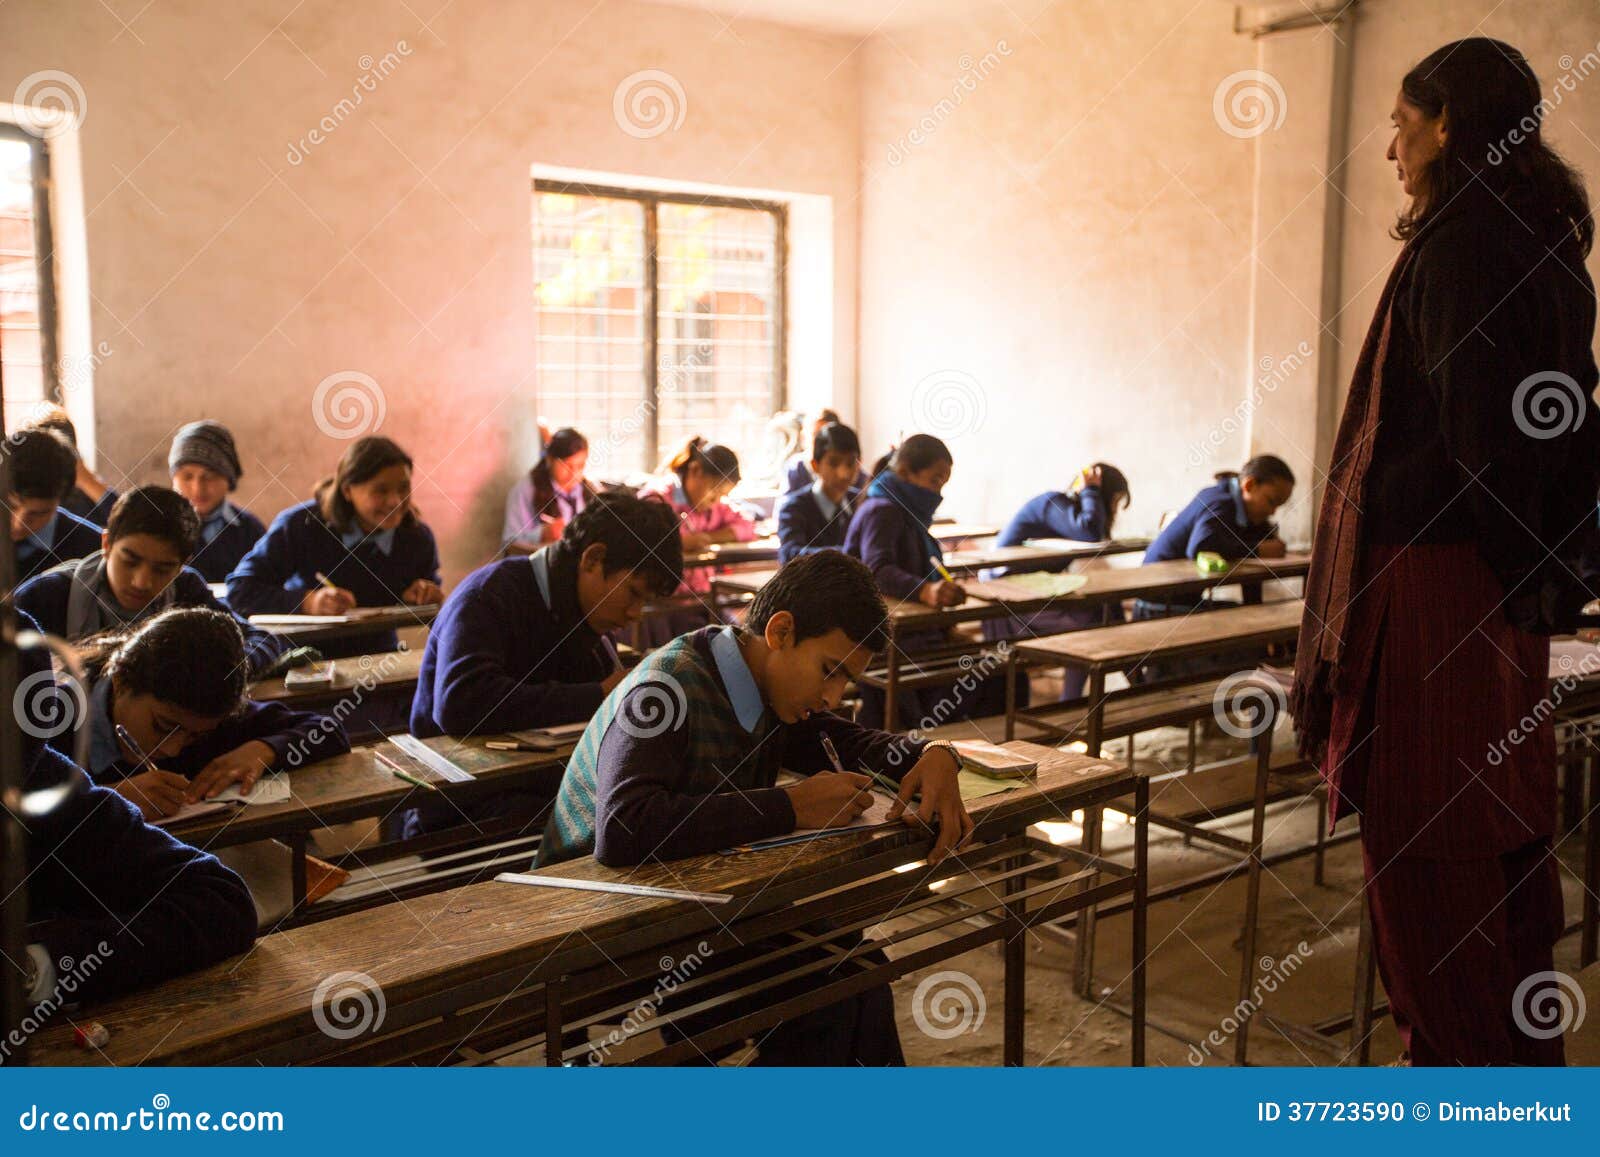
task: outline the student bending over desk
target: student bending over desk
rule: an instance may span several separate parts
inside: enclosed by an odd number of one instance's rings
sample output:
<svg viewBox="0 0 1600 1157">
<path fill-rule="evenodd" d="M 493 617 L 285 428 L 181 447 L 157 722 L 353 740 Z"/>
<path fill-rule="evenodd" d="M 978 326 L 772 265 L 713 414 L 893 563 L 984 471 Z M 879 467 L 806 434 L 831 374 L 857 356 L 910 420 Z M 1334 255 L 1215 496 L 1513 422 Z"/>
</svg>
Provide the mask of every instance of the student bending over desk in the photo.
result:
<svg viewBox="0 0 1600 1157">
<path fill-rule="evenodd" d="M 84 461 L 78 447 L 75 424 L 64 407 L 57 405 L 49 405 L 27 423 L 25 428 L 50 430 L 58 434 L 72 449 L 75 460 L 75 474 L 73 487 L 61 504 L 63 508 L 83 521 L 102 527 L 119 497 L 119 492 L 107 484 L 92 471 Z"/>
<path fill-rule="evenodd" d="M 860 726 L 833 713 L 848 683 L 887 642 L 887 611 L 865 566 L 837 552 L 822 552 L 790 562 L 755 596 L 744 627 L 705 627 L 650 654 L 605 700 L 568 764 L 538 860 L 543 865 L 592 853 L 605 865 L 629 865 L 701 855 L 804 828 L 844 827 L 871 803 L 869 770 L 899 781 L 899 799 L 889 815 L 913 825 L 939 824 L 932 861 L 958 849 L 973 830 L 956 783 L 959 762 L 949 744 L 926 744 Z M 903 1064 L 890 991 L 886 986 L 781 1024 L 760 1045 L 761 1064 Z M 833 772 L 822 741 L 830 738 L 848 772 Z M 776 786 L 781 768 L 807 775 L 794 786 Z M 920 790 L 921 806 L 906 806 Z"/>
<path fill-rule="evenodd" d="M 200 523 L 189 502 L 179 494 L 160 486 L 145 486 L 125 493 L 114 506 L 102 537 L 103 547 L 77 561 L 64 563 L 24 583 L 15 593 L 15 606 L 31 615 L 43 629 L 73 642 L 108 630 L 121 630 L 173 607 L 197 607 L 228 614 L 228 609 L 215 598 L 204 578 L 187 565 L 199 543 Z M 254 678 L 267 669 L 288 648 L 285 640 L 236 619 L 244 639 L 247 673 Z"/>
<path fill-rule="evenodd" d="M 474 572 L 451 594 L 429 632 L 410 718 L 410 733 L 419 737 L 485 735 L 587 721 L 625 674 L 608 635 L 638 620 L 647 601 L 672 593 L 683 577 L 678 519 L 665 505 L 621 494 L 599 497 L 565 527 L 561 540 L 532 554 L 494 562 Z M 530 820 L 549 800 L 504 792 L 466 810 L 474 821 L 516 815 L 526 806 Z M 415 812 L 405 826 L 409 836 L 466 818 L 459 807 L 444 804 Z"/>
</svg>

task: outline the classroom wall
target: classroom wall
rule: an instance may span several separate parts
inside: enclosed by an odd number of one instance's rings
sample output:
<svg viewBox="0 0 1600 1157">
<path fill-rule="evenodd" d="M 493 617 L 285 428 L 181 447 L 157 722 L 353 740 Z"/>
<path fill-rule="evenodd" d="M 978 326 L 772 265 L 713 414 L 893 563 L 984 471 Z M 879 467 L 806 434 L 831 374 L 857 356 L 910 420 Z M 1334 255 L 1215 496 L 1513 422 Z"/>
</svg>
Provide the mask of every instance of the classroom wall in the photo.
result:
<svg viewBox="0 0 1600 1157">
<path fill-rule="evenodd" d="M 1147 532 L 1219 470 L 1261 451 L 1285 455 L 1305 483 L 1279 519 L 1289 539 L 1305 541 L 1344 390 L 1397 244 L 1386 235 L 1404 198 L 1385 155 L 1393 96 L 1404 70 L 1441 43 L 1474 33 L 1505 38 L 1527 52 L 1547 90 L 1600 42 L 1600 10 L 1586 0 L 1365 0 L 1350 37 L 1353 93 L 1342 194 L 1322 179 L 1339 166 L 1327 153 L 1335 43 L 1328 30 L 1293 31 L 1257 40 L 1231 32 L 1231 4 L 1151 0 L 1137 4 L 1049 5 L 879 33 L 863 51 L 861 381 L 866 438 L 875 445 L 918 427 L 948 437 L 957 462 L 946 505 L 964 516 L 1003 519 L 1028 495 L 1067 483 L 1081 463 L 1098 458 L 1118 463 L 1131 477 L 1135 501 L 1120 529 Z M 1563 92 L 1547 132 L 1597 184 L 1600 180 L 1600 75 Z M 1326 251 L 1339 280 L 1330 326 L 1321 299 Z M 1246 17 L 1305 11 L 1294 3 L 1246 8 Z M 1333 209 L 1343 210 L 1343 240 L 1324 232 Z"/>
<path fill-rule="evenodd" d="M 1212 115 L 1212 93 L 1221 77 L 1252 65 L 1256 49 L 1230 31 L 1227 7 L 1184 0 L 1144 0 L 1137 4 L 1058 5 L 880 34 L 862 52 L 861 390 L 865 435 L 873 446 L 918 428 L 947 438 L 956 460 L 945 506 L 967 517 L 1003 518 L 1032 492 L 1068 485 L 1079 467 L 1099 458 L 1122 466 L 1132 481 L 1133 502 L 1121 530 L 1154 529 L 1161 510 L 1185 501 L 1203 474 L 1235 462 L 1244 435 L 1233 434 L 1197 468 L 1187 464 L 1196 443 L 1233 408 L 1247 370 L 1254 146 L 1220 131 Z"/>
<path fill-rule="evenodd" d="M 341 370 L 369 375 L 382 393 L 382 426 L 418 458 L 418 499 L 440 538 L 448 578 L 458 577 L 495 549 L 506 487 L 529 464 L 537 377 L 534 359 L 529 172 L 534 163 L 832 197 L 834 208 L 834 354 L 823 388 L 851 389 L 856 358 L 858 67 L 852 38 L 621 0 L 434 4 L 180 0 L 111 9 L 95 0 L 12 0 L 0 7 L 0 95 L 41 69 L 61 69 L 79 81 L 87 101 L 81 136 L 94 339 L 103 349 L 93 375 L 100 468 L 117 480 L 163 481 L 170 432 L 196 416 L 224 420 L 239 436 L 247 470 L 239 495 L 263 517 L 307 496 L 346 444 L 314 423 L 316 387 Z M 623 78 L 646 68 L 671 73 L 687 97 L 681 127 L 650 138 L 628 135 L 613 116 L 613 95 Z M 308 132 L 360 86 L 362 99 L 321 142 L 302 149 Z M 371 421 L 355 404 L 326 420 L 336 430 Z"/>
</svg>

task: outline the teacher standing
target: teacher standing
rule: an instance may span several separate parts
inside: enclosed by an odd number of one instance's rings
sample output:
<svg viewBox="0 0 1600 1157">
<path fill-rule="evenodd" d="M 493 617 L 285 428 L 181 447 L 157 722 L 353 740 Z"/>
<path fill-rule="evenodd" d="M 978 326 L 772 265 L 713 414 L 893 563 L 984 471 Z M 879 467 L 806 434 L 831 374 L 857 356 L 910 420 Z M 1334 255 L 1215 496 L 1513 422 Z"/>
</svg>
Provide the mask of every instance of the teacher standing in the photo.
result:
<svg viewBox="0 0 1600 1157">
<path fill-rule="evenodd" d="M 1321 763 L 1333 818 L 1359 812 L 1375 951 L 1394 1017 L 1413 1064 L 1562 1064 L 1561 1035 L 1529 1030 L 1530 985 L 1543 984 L 1564 919 L 1553 846 L 1556 814 L 1555 746 L 1548 691 L 1548 638 L 1581 602 L 1575 556 L 1594 528 L 1600 412 L 1593 403 L 1595 296 L 1584 264 L 1594 233 L 1582 180 L 1541 138 L 1541 86 L 1521 52 L 1499 41 L 1475 37 L 1441 47 L 1404 76 L 1392 115 L 1396 132 L 1387 153 L 1410 200 L 1394 230 L 1403 243 L 1360 354 L 1335 444 L 1315 541 L 1292 705 L 1305 754 Z"/>
</svg>

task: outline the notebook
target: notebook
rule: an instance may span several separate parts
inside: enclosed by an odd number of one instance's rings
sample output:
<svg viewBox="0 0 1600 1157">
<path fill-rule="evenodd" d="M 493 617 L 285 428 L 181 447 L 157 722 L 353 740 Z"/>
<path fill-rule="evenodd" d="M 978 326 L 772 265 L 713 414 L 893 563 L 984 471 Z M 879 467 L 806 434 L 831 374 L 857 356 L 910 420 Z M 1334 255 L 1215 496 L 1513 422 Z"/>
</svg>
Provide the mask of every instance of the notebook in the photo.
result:
<svg viewBox="0 0 1600 1157">
<path fill-rule="evenodd" d="M 284 688 L 300 687 L 331 686 L 335 679 L 335 662 L 329 660 L 300 668 L 291 669 L 284 674 Z"/>
<path fill-rule="evenodd" d="M 1029 777 L 1037 771 L 1039 763 L 1004 747 L 978 740 L 960 740 L 953 744 L 962 761 L 963 769 L 997 779 L 1015 779 Z"/>
</svg>

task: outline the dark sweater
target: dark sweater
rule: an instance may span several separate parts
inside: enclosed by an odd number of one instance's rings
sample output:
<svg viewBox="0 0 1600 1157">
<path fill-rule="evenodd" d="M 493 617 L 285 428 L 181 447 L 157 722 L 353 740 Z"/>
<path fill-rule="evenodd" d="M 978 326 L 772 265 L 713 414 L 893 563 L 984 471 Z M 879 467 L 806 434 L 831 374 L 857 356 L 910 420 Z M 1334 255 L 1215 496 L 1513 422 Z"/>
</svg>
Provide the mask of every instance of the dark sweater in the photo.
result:
<svg viewBox="0 0 1600 1157">
<path fill-rule="evenodd" d="M 267 531 L 260 519 L 248 510 L 235 507 L 235 517 L 223 527 L 211 541 L 202 544 L 189 564 L 209 583 L 222 583 L 249 552 L 254 545 Z"/>
<path fill-rule="evenodd" d="M 324 520 L 314 499 L 281 512 L 264 535 L 228 576 L 228 604 L 241 615 L 296 612 L 306 593 L 318 585 L 318 571 L 336 585 L 352 592 L 361 607 L 400 605 L 404 591 L 419 578 L 440 582 L 438 553 L 432 532 L 420 522 L 395 530 L 391 552 L 384 554 L 370 537 L 351 548 L 345 546 L 338 531 Z M 331 655 L 395 649 L 398 640 L 391 631 L 318 648 Z"/>
<path fill-rule="evenodd" d="M 98 501 L 90 499 L 86 493 L 75 486 L 60 506 L 83 520 L 97 526 L 103 526 L 120 495 L 114 488 L 108 488 Z"/>
<path fill-rule="evenodd" d="M 1108 533 L 1106 508 L 1100 488 L 1092 486 L 1074 492 L 1051 491 L 1040 494 L 1027 501 L 1016 513 L 996 540 L 997 547 L 1021 546 L 1031 538 L 1060 538 L 1086 542 L 1104 541 Z"/>
<path fill-rule="evenodd" d="M 46 550 L 33 550 L 27 542 L 15 543 L 16 555 L 17 583 L 19 584 L 63 562 L 85 557 L 101 548 L 103 529 L 99 524 L 90 523 L 62 507 L 57 509 L 50 548 Z"/>
<path fill-rule="evenodd" d="M 1262 542 L 1276 535 L 1276 525 L 1270 522 L 1251 523 L 1245 511 L 1235 478 L 1227 478 L 1205 488 L 1163 528 L 1147 550 L 1143 560 L 1145 564 L 1195 557 L 1202 551 L 1214 552 L 1229 560 L 1235 561 L 1251 557 Z"/>
<path fill-rule="evenodd" d="M 600 684 L 617 666 L 609 643 L 585 624 L 577 603 L 575 559 L 570 547 L 558 543 L 531 556 L 506 559 L 477 569 L 450 595 L 430 629 L 410 717 L 410 733 L 420 737 L 489 734 L 575 722 L 590 718 L 605 697 Z M 551 600 L 546 603 L 535 573 L 540 566 L 547 566 Z"/>
<path fill-rule="evenodd" d="M 780 541 L 779 562 L 784 563 L 796 557 L 821 550 L 842 548 L 855 506 L 860 500 L 860 490 L 850 489 L 831 517 L 825 514 L 813 488 L 808 485 L 781 497 L 777 508 L 778 536 Z"/>
<path fill-rule="evenodd" d="M 925 745 L 902 735 L 868 729 L 832 713 L 818 713 L 796 724 L 783 724 L 766 705 L 748 730 L 740 720 L 713 651 L 713 640 L 733 628 L 707 627 L 676 639 L 652 653 L 607 697 L 570 758 L 538 858 L 541 865 L 592 853 L 605 865 L 629 865 L 705 854 L 793 831 L 796 817 L 786 792 L 774 785 L 780 768 L 803 774 L 831 768 L 820 739 L 829 735 L 847 769 L 870 768 L 897 780 L 918 761 Z"/>
<path fill-rule="evenodd" d="M 1560 475 L 1557 405 L 1542 416 L 1535 398 L 1566 401 L 1565 416 L 1582 414 L 1549 374 L 1565 374 L 1585 396 L 1593 391 L 1598 376 L 1591 348 L 1596 319 L 1595 291 L 1582 257 L 1571 241 L 1552 249 L 1531 231 L 1540 219 L 1520 207 L 1515 214 L 1491 193 L 1472 186 L 1418 240 L 1412 264 L 1395 292 L 1391 336 L 1383 371 L 1382 406 L 1365 488 L 1361 529 L 1365 542 L 1391 545 L 1476 543 L 1508 591 L 1547 558 L 1547 547 L 1569 535 L 1573 526 L 1546 527 L 1545 492 Z M 1539 373 L 1547 378 L 1519 398 L 1518 389 Z"/>
<path fill-rule="evenodd" d="M 843 550 L 863 561 L 872 571 L 881 592 L 894 599 L 911 599 L 923 584 L 941 578 L 931 564 L 928 536 L 917 520 L 893 500 L 881 497 L 868 497 L 861 502 L 851 518 Z"/>
<path fill-rule="evenodd" d="M 149 610 L 155 612 L 172 607 L 195 607 L 233 614 L 243 634 L 248 673 L 254 678 L 273 663 L 289 646 L 282 638 L 252 626 L 215 598 L 203 577 L 191 568 L 185 567 L 170 584 L 173 596 L 169 603 L 158 599 Z M 68 608 L 73 579 L 69 564 L 34 577 L 17 588 L 14 598 L 15 605 L 32 616 L 44 630 L 63 637 L 67 636 Z"/>
<path fill-rule="evenodd" d="M 217 860 L 144 823 L 136 807 L 111 790 L 91 784 L 70 761 L 48 748 L 36 749 L 29 779 L 38 785 L 77 780 L 81 787 L 50 814 L 28 820 L 28 895 L 31 942 L 42 943 L 59 972 L 63 959 L 77 963 L 65 973 L 76 978 L 75 990 L 65 997 L 89 1004 L 201 968 L 250 949 L 256 932 L 255 907 L 242 880 Z M 90 970 L 85 963 L 96 956 L 101 962 Z"/>
</svg>

